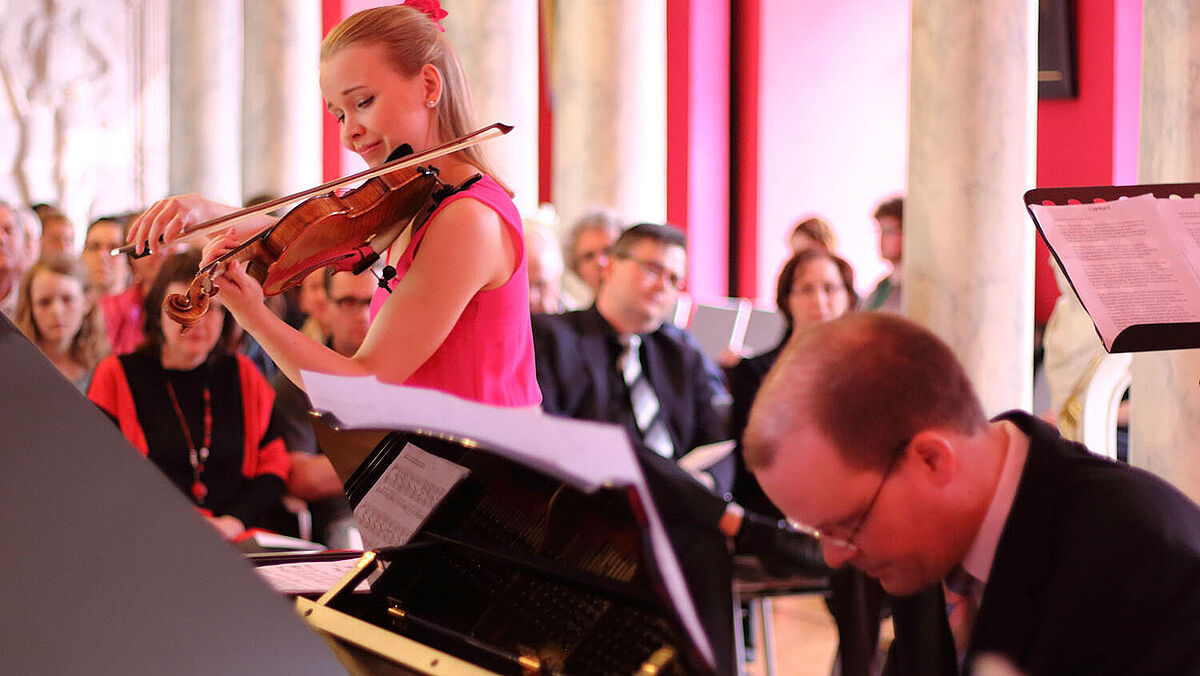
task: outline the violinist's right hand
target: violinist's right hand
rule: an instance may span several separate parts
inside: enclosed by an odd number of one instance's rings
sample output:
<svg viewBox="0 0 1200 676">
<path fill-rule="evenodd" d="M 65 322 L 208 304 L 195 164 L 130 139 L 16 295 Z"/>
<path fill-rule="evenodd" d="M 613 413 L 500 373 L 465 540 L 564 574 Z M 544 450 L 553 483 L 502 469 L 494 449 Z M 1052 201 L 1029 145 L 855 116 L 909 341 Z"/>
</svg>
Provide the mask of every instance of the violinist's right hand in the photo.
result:
<svg viewBox="0 0 1200 676">
<path fill-rule="evenodd" d="M 180 238 L 188 226 L 197 224 L 237 210 L 235 207 L 213 201 L 201 195 L 193 193 L 169 197 L 154 203 L 132 223 L 126 241 L 130 243 L 137 243 L 139 252 L 153 253 L 163 246 L 168 245 Z"/>
</svg>

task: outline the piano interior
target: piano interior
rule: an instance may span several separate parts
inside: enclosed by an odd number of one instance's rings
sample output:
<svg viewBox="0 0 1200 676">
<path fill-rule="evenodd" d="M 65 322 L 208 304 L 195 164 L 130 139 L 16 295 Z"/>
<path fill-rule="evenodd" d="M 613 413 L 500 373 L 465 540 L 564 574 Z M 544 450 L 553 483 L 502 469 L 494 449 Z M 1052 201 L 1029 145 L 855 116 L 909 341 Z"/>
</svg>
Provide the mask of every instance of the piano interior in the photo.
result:
<svg viewBox="0 0 1200 676">
<path fill-rule="evenodd" d="M 407 442 L 470 469 L 470 473 L 449 493 L 410 544 L 378 552 L 385 571 L 373 582 L 371 594 L 340 594 L 331 607 L 500 674 L 691 674 L 711 672 L 682 627 L 658 577 L 637 493 L 627 487 L 603 488 L 591 494 L 491 452 L 449 441 L 410 433 L 394 433 L 385 438 L 346 485 L 354 504 Z"/>
</svg>

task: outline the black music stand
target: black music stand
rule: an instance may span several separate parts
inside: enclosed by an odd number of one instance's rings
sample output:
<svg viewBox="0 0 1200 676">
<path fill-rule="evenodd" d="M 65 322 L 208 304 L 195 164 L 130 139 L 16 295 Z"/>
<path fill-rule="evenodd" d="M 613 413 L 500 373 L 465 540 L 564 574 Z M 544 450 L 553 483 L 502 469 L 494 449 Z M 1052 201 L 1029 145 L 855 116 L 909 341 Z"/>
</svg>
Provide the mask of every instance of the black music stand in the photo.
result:
<svg viewBox="0 0 1200 676">
<path fill-rule="evenodd" d="M 1095 186 L 1040 188 L 1027 191 L 1024 196 L 1024 204 L 1040 235 L 1071 285 L 1072 291 L 1079 295 L 1071 276 L 1073 272 L 1064 265 L 1057 252 L 1050 245 L 1030 205 L 1059 205 L 1114 201 L 1122 198 L 1151 194 L 1158 198 L 1187 197 L 1200 194 L 1200 183 L 1175 183 L 1116 186 Z M 1134 325 L 1123 330 L 1113 341 L 1110 353 L 1187 349 L 1200 347 L 1200 323 L 1163 323 Z"/>
<path fill-rule="evenodd" d="M 65 674 L 277 673 L 332 674 L 344 671 L 327 647 L 298 618 L 285 599 L 270 592 L 247 563 L 204 522 L 177 489 L 131 447 L 111 421 L 75 389 L 7 319 L 0 316 L 0 459 L 0 494 L 5 502 L 0 510 L 0 627 L 0 673 Z"/>
</svg>

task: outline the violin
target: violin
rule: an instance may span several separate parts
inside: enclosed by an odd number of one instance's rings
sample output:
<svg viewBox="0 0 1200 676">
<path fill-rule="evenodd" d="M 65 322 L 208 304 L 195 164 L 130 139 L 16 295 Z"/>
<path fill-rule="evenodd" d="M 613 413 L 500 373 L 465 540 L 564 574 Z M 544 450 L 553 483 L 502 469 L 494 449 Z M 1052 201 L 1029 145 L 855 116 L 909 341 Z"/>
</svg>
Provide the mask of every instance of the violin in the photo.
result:
<svg viewBox="0 0 1200 676">
<path fill-rule="evenodd" d="M 186 328 L 195 324 L 205 315 L 218 288 L 214 280 L 229 261 L 248 262 L 247 272 L 261 284 L 265 296 L 275 295 L 300 284 L 307 275 L 326 266 L 357 274 L 370 267 L 405 230 L 420 228 L 444 198 L 478 179 L 478 175 L 460 186 L 449 186 L 439 179 L 436 167 L 420 165 L 512 131 L 512 126 L 496 123 L 414 156 L 406 145 L 392 153 L 407 155 L 371 169 L 192 226 L 184 231 L 183 239 L 230 227 L 235 222 L 303 199 L 274 224 L 263 229 L 200 269 L 185 293 L 169 295 L 162 305 L 168 316 Z M 364 183 L 339 196 L 333 191 L 359 180 Z M 137 254 L 134 244 L 111 252 Z"/>
</svg>

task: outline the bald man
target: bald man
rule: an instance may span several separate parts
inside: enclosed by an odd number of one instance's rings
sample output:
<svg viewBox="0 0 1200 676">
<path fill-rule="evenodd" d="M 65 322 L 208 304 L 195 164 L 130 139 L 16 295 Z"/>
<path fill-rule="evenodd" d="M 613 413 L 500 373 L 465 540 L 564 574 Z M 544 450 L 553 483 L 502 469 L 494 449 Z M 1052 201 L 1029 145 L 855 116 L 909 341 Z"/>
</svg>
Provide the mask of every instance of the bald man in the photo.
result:
<svg viewBox="0 0 1200 676">
<path fill-rule="evenodd" d="M 954 674 L 982 653 L 998 653 L 1026 674 L 1107 673 L 1172 674 L 1200 672 L 1200 508 L 1167 483 L 1149 473 L 1097 457 L 1024 412 L 1009 412 L 988 421 L 963 369 L 947 345 L 926 330 L 893 314 L 861 313 L 816 327 L 789 343 L 757 396 L 746 433 L 746 459 L 767 494 L 791 520 L 818 533 L 827 562 L 833 567 L 850 564 L 877 578 L 888 593 L 902 597 L 894 607 L 896 634 L 885 674 Z"/>
</svg>

